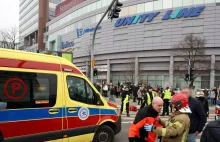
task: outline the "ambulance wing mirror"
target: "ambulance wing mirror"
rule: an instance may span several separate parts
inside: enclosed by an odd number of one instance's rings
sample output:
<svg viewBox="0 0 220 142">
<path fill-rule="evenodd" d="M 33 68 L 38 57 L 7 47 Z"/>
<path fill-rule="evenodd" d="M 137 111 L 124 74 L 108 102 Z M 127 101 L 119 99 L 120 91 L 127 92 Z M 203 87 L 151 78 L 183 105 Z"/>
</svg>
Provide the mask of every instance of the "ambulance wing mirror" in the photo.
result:
<svg viewBox="0 0 220 142">
<path fill-rule="evenodd" d="M 7 103 L 5 102 L 0 102 L 0 109 L 5 109 L 7 107 Z"/>
</svg>

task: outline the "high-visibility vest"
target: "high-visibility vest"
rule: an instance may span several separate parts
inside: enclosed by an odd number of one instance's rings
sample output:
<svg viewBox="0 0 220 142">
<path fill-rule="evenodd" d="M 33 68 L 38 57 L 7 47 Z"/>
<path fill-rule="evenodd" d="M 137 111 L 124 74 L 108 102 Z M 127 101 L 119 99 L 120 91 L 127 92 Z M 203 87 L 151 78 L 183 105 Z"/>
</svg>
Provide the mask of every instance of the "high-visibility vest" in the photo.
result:
<svg viewBox="0 0 220 142">
<path fill-rule="evenodd" d="M 171 92 L 168 90 L 166 90 L 162 93 L 164 93 L 164 95 L 163 99 L 171 99 Z"/>
<path fill-rule="evenodd" d="M 127 111 L 126 110 L 126 104 L 129 103 L 130 98 L 131 97 L 127 94 L 123 102 L 123 112 Z"/>
<path fill-rule="evenodd" d="M 147 104 L 150 105 L 152 101 L 150 97 L 150 95 L 151 94 L 147 93 Z M 152 90 L 152 96 L 155 97 L 155 94 Z"/>
</svg>

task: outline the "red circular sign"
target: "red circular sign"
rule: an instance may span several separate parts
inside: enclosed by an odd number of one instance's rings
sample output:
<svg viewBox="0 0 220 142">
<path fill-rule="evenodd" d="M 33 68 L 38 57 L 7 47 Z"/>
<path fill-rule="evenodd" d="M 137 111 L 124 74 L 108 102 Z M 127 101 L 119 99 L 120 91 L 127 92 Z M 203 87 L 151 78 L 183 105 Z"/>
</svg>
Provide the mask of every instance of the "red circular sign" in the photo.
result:
<svg viewBox="0 0 220 142">
<path fill-rule="evenodd" d="M 22 79 L 18 78 L 11 78 L 7 80 L 4 85 L 4 92 L 9 99 L 14 100 L 19 100 L 21 99 L 26 95 L 27 91 L 27 87 L 25 83 Z M 23 90 L 22 94 L 16 97 L 12 96 L 15 92 L 16 91 L 22 88 L 21 87 L 21 86 L 19 85 L 23 85 L 24 90 Z M 10 82 L 11 84 L 12 82 L 12 92 L 11 96 L 10 94 L 7 89 L 7 88 Z"/>
</svg>

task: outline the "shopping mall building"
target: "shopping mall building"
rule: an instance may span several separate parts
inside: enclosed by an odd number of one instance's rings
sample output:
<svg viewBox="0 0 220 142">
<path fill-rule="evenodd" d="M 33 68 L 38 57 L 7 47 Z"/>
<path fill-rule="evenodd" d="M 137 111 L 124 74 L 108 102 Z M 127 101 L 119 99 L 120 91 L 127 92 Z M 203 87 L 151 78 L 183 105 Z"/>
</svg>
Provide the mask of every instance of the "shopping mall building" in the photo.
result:
<svg viewBox="0 0 220 142">
<path fill-rule="evenodd" d="M 220 85 L 220 71 L 217 67 L 220 62 L 220 0 L 158 0 L 154 1 L 150 0 L 120 0 L 123 4 L 119 19 L 109 20 L 106 16 L 98 29 L 96 36 L 94 52 L 98 74 L 95 81 L 104 81 L 116 83 L 119 82 L 131 81 L 137 83 L 148 83 L 153 86 L 159 85 L 164 87 L 171 86 L 179 88 L 187 85 L 185 81 L 181 77 L 180 73 L 187 73 L 187 67 L 180 70 L 174 68 L 175 64 L 180 62 L 181 58 L 172 54 L 172 47 L 182 41 L 187 34 L 192 33 L 196 36 L 206 39 L 205 50 L 205 54 L 209 59 L 206 63 L 207 66 L 197 78 L 194 84 L 196 88 L 217 87 Z M 94 28 L 111 2 L 111 0 L 67 0 L 57 6 L 55 12 L 56 17 L 48 23 L 44 41 L 48 50 L 70 51 L 73 50 L 73 63 L 78 67 L 86 74 L 89 75 L 90 53 L 90 49 L 92 38 Z"/>
</svg>

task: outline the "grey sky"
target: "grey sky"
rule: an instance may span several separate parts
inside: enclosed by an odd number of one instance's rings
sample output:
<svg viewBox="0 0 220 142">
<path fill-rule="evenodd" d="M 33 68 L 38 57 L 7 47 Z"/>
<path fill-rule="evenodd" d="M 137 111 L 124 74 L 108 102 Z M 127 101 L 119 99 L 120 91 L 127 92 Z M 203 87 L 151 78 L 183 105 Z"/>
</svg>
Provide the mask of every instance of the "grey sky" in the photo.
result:
<svg viewBox="0 0 220 142">
<path fill-rule="evenodd" d="M 19 29 L 18 25 L 19 27 L 19 0 L 0 0 L 0 20 L 1 18 L 0 26 L 0 30 L 5 28 L 9 28 L 14 26 L 16 25 Z"/>
</svg>

